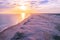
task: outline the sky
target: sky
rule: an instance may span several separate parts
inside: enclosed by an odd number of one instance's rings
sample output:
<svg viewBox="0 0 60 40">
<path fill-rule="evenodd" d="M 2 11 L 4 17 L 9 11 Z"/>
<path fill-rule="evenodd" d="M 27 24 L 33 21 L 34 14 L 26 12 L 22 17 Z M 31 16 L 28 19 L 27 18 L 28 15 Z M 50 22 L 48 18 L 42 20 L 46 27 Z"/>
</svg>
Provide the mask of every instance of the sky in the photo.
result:
<svg viewBox="0 0 60 40">
<path fill-rule="evenodd" d="M 0 14 L 6 14 L 6 13 L 10 14 L 14 13 L 12 14 L 18 13 L 18 10 L 20 13 L 21 9 L 19 9 L 21 5 L 27 4 L 24 6 L 28 6 L 27 9 L 32 13 L 60 13 L 60 0 L 26 0 L 22 1 L 24 0 L 17 0 L 19 1 L 15 0 L 11 1 L 13 0 L 0 0 Z"/>
</svg>

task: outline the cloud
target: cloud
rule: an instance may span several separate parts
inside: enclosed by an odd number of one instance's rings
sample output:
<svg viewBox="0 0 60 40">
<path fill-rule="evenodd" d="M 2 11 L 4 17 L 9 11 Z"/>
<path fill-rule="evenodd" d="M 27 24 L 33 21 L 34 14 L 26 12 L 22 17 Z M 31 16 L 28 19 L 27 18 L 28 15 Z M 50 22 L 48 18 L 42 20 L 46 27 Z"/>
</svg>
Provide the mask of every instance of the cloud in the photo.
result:
<svg viewBox="0 0 60 40">
<path fill-rule="evenodd" d="M 32 11 L 32 10 L 35 10 L 35 13 L 40 13 L 41 12 L 41 13 L 60 13 L 59 9 L 60 10 L 60 0 L 30 0 L 30 1 L 28 0 L 28 1 L 27 0 L 25 2 L 27 1 L 28 4 L 32 5 L 28 7 L 31 8 L 31 12 L 34 12 L 34 11 Z M 7 10 L 5 10 L 5 9 L 12 10 L 12 9 L 8 9 L 8 8 L 15 8 L 16 7 L 16 5 L 14 6 L 14 4 L 19 4 L 18 0 L 13 0 L 13 1 L 12 0 L 8 0 L 8 1 L 6 0 L 5 2 L 4 0 L 1 1 L 1 0 L 0 0 L 0 12 L 1 12 L 1 9 L 3 13 L 4 11 L 7 11 Z M 34 5 L 30 4 L 33 1 L 36 1 L 35 3 L 33 2 L 34 3 Z M 2 9 L 4 9 L 3 11 Z M 20 2 L 21 2 L 21 1 Z M 29 2 L 28 1 L 29 1 Z M 31 6 L 32 6 L 32 7 Z M 15 9 L 14 10 L 15 10 Z M 1 14 L 1 13 L 0 13 Z"/>
</svg>

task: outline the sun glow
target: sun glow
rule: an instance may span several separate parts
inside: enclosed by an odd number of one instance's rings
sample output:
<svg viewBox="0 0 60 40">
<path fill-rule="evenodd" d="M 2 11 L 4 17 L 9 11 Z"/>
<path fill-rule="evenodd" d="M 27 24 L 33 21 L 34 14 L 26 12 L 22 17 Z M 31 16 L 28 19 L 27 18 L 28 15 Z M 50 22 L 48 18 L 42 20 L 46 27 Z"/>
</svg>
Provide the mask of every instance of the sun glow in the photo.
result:
<svg viewBox="0 0 60 40">
<path fill-rule="evenodd" d="M 25 2 L 27 0 L 19 0 L 21 1 L 17 4 L 20 6 L 18 6 L 21 11 L 26 11 L 27 10 L 27 6 Z"/>
<path fill-rule="evenodd" d="M 24 13 L 21 13 L 21 17 L 23 21 L 24 20 L 26 16 L 26 13 L 22 12 Z"/>
<path fill-rule="evenodd" d="M 20 5 L 20 10 L 24 11 L 27 10 L 27 7 L 23 5 L 21 7 Z"/>
</svg>

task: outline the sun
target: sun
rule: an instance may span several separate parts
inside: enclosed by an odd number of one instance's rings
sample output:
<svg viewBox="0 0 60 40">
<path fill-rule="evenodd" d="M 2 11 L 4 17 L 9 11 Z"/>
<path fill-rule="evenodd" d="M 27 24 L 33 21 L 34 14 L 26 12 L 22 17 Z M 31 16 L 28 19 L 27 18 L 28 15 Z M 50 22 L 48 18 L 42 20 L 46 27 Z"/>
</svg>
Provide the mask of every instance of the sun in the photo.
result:
<svg viewBox="0 0 60 40">
<path fill-rule="evenodd" d="M 18 8 L 21 8 L 19 9 L 24 11 L 27 10 L 27 7 L 23 5 L 22 5 Z"/>
</svg>

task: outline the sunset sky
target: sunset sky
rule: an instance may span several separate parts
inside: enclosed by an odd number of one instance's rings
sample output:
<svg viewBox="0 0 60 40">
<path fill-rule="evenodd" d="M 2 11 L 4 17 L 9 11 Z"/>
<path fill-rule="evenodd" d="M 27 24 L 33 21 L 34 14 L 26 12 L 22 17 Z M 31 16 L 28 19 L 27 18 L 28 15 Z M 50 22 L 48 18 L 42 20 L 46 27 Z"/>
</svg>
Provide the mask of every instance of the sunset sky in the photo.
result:
<svg viewBox="0 0 60 40">
<path fill-rule="evenodd" d="M 60 0 L 12 0 L 14 1 L 10 0 L 6 1 L 8 0 L 3 1 L 5 0 L 0 0 L 0 14 L 7 14 L 5 13 L 10 14 L 16 14 L 17 13 L 18 14 L 22 12 L 31 13 L 60 13 Z M 35 2 L 35 3 L 34 4 L 34 2 Z"/>
</svg>

